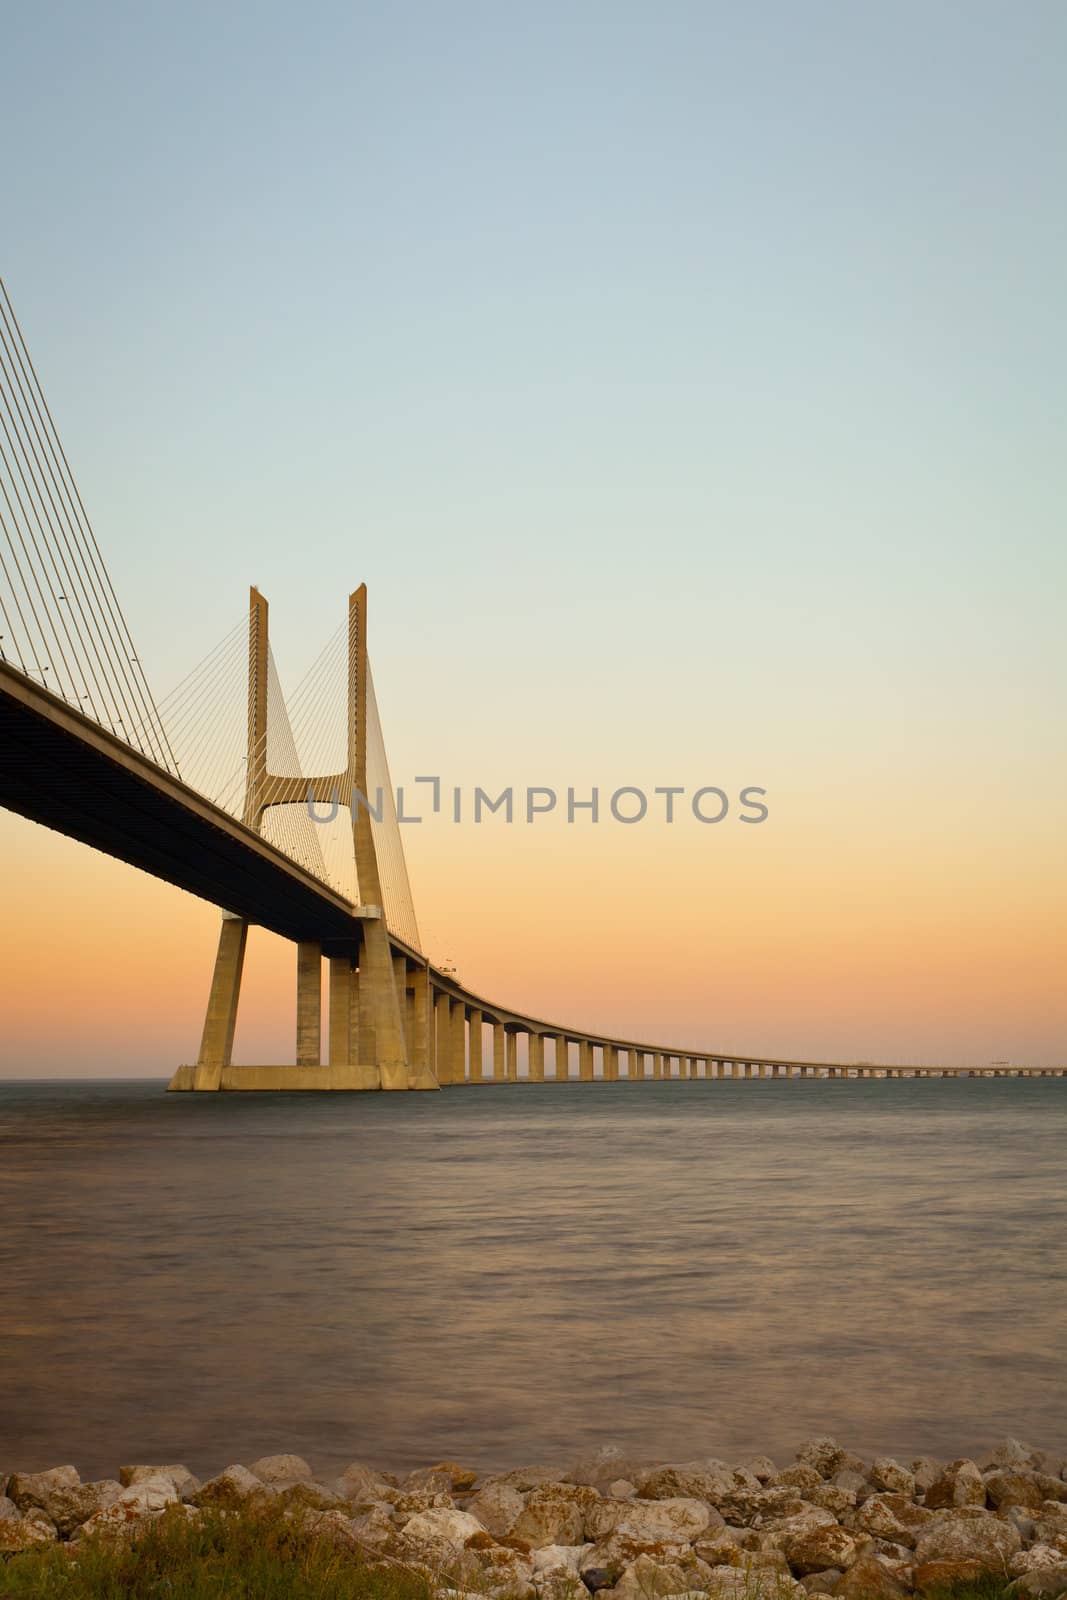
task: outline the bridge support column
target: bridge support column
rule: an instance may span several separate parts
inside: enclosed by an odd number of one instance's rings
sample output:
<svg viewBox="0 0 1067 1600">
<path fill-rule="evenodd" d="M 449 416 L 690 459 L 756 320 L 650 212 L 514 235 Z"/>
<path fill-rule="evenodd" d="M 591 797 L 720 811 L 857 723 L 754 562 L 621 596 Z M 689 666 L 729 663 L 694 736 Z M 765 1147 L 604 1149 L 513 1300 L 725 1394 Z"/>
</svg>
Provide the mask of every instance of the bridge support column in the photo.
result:
<svg viewBox="0 0 1067 1600">
<path fill-rule="evenodd" d="M 516 1082 L 518 1078 L 517 1053 L 517 1042 L 518 1036 L 515 1031 L 505 1031 L 505 1049 L 506 1077 L 509 1082 Z"/>
<path fill-rule="evenodd" d="M 466 1082 L 466 1055 L 465 1024 L 466 1018 L 465 1007 L 462 1001 L 452 1003 L 451 1012 L 450 1043 L 450 1057 L 451 1083 L 462 1084 Z"/>
<path fill-rule="evenodd" d="M 663 1078 L 663 1057 L 661 1053 L 654 1052 L 652 1058 L 652 1076 L 653 1080 L 658 1080 Z"/>
<path fill-rule="evenodd" d="M 592 1043 L 587 1040 L 580 1040 L 578 1045 L 579 1063 L 579 1080 L 585 1082 L 593 1081 L 594 1076 L 593 1049 Z"/>
<path fill-rule="evenodd" d="M 474 1008 L 469 1012 L 469 1051 L 470 1065 L 469 1074 L 471 1082 L 481 1082 L 483 1077 L 483 1051 L 484 1047 L 483 1030 L 483 1015 L 481 1010 Z"/>
<path fill-rule="evenodd" d="M 442 1087 L 452 1083 L 451 1064 L 451 1004 L 450 997 L 439 989 L 434 996 L 435 1065 L 437 1080 Z"/>
<path fill-rule="evenodd" d="M 243 919 L 223 916 L 198 1060 L 193 1077 L 193 1087 L 197 1090 L 219 1090 L 222 1069 L 230 1065 L 246 945 L 248 924 Z"/>
<path fill-rule="evenodd" d="M 428 969 L 424 966 L 418 966 L 412 973 L 411 1009 L 412 1017 L 411 1037 L 408 1046 L 412 1088 L 421 1090 L 438 1089 L 438 1083 L 434 1072 L 432 1059 L 433 1051 L 432 1046 L 433 1018 L 430 1002 L 430 989 Z"/>
<path fill-rule="evenodd" d="M 297 946 L 297 1008 L 296 1031 L 296 1063 L 298 1067 L 320 1065 L 321 1043 L 321 945 L 315 941 L 301 941 Z"/>
<path fill-rule="evenodd" d="M 505 1044 L 506 1037 L 503 1025 L 495 1020 L 492 1025 L 493 1031 L 493 1078 L 495 1082 L 505 1081 L 506 1073 Z"/>
<path fill-rule="evenodd" d="M 328 1058 L 330 1066 L 348 1065 L 350 1060 L 351 1002 L 352 965 L 350 957 L 345 955 L 329 957 L 329 993 Z"/>
<path fill-rule="evenodd" d="M 532 1082 L 543 1082 L 545 1074 L 544 1049 L 544 1039 L 543 1035 L 531 1032 L 529 1038 L 528 1079 Z"/>
<path fill-rule="evenodd" d="M 603 1076 L 606 1081 L 614 1082 L 619 1080 L 619 1052 L 618 1047 L 606 1044 L 603 1048 Z"/>
<path fill-rule="evenodd" d="M 554 1048 L 555 1052 L 554 1061 L 554 1073 L 555 1081 L 567 1081 L 569 1077 L 569 1041 L 563 1034 L 555 1037 Z"/>
</svg>

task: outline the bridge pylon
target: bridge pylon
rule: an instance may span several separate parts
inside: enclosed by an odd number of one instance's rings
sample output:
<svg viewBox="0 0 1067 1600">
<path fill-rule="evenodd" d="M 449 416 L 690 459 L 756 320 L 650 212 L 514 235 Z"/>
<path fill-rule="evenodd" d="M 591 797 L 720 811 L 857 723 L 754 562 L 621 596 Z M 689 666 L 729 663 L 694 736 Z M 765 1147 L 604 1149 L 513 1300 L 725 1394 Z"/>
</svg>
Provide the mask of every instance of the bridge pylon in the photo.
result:
<svg viewBox="0 0 1067 1600">
<path fill-rule="evenodd" d="M 359 903 L 353 907 L 352 939 L 306 937 L 297 941 L 296 1060 L 292 1066 L 232 1066 L 232 1052 L 249 922 L 243 917 L 224 911 L 198 1060 L 195 1066 L 179 1068 L 169 1087 L 213 1092 L 225 1088 L 374 1090 L 437 1089 L 428 1042 L 429 1008 L 418 999 L 428 988 L 428 966 L 421 960 L 409 977 L 410 954 L 395 954 L 385 916 L 377 851 L 367 795 L 368 691 L 366 585 L 349 595 L 348 614 L 346 764 L 341 771 L 323 775 L 297 776 L 272 773 L 269 764 L 269 609 L 267 600 L 253 585 L 249 602 L 247 750 L 244 825 L 260 834 L 265 813 L 273 806 L 321 804 L 343 806 L 350 812 Z M 321 1061 L 321 972 L 325 954 L 329 972 L 328 1059 Z"/>
</svg>

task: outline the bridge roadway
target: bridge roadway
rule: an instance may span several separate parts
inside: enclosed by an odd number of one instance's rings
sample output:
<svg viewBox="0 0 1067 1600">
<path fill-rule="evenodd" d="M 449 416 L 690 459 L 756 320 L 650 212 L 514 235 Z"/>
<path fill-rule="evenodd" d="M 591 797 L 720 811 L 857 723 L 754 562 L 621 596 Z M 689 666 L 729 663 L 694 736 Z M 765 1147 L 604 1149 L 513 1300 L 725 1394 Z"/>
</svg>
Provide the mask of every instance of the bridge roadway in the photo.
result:
<svg viewBox="0 0 1067 1600">
<path fill-rule="evenodd" d="M 0 805 L 121 860 L 295 942 L 318 941 L 326 955 L 359 949 L 364 921 L 381 915 L 375 908 L 355 907 L 256 833 L 39 684 L 0 661 Z M 420 988 L 428 1001 L 425 1054 L 440 1086 L 499 1082 L 552 1082 L 571 1075 L 570 1045 L 577 1046 L 578 1081 L 606 1080 L 681 1077 L 1065 1076 L 1067 1068 L 906 1066 L 795 1061 L 735 1052 L 692 1051 L 604 1036 L 530 1016 L 482 998 L 393 935 L 390 940 L 398 989 L 403 988 L 408 1022 L 415 1017 Z M 232 1068 L 223 1071 L 222 1088 L 251 1087 L 256 1075 L 307 1070 L 308 1087 L 317 1078 L 315 1069 Z M 517 1039 L 527 1036 L 526 1076 L 520 1078 Z M 490 1062 L 484 1060 L 484 1024 L 493 1029 Z M 559 1050 L 550 1064 L 554 1075 L 546 1074 L 545 1040 Z"/>
</svg>

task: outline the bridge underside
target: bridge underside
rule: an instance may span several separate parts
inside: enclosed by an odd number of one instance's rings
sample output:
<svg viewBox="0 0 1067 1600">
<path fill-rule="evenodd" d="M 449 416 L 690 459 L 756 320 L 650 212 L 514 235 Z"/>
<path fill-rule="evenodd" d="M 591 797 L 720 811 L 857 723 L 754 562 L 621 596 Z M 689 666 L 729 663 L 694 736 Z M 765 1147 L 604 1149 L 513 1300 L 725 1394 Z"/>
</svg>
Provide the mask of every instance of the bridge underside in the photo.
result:
<svg viewBox="0 0 1067 1600">
<path fill-rule="evenodd" d="M 223 811 L 43 689 L 0 662 L 0 805 L 111 855 L 293 941 L 312 939 L 359 944 L 361 923 L 345 900 Z"/>
</svg>

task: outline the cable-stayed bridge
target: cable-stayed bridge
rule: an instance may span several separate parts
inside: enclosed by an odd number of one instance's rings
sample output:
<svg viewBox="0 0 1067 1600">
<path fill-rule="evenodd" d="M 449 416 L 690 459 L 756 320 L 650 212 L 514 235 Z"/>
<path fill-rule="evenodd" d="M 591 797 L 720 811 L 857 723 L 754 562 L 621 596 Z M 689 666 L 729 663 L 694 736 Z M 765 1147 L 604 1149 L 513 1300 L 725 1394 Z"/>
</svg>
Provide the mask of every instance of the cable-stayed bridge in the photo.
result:
<svg viewBox="0 0 1067 1600">
<path fill-rule="evenodd" d="M 222 907 L 222 922 L 198 1060 L 177 1069 L 170 1088 L 192 1090 L 433 1089 L 457 1084 L 707 1078 L 1064 1074 L 1065 1068 L 892 1066 L 811 1062 L 635 1041 L 533 1017 L 470 991 L 422 952 L 371 673 L 366 587 L 349 596 L 347 615 L 297 688 L 286 698 L 271 650 L 266 599 L 253 587 L 247 612 L 165 700 L 154 699 L 5 288 L 0 287 L 0 804 Z M 235 1065 L 232 1054 L 248 927 L 259 923 L 296 944 L 296 1038 L 292 1064 Z M 321 1017 L 322 961 L 328 962 L 328 1017 Z"/>
</svg>

